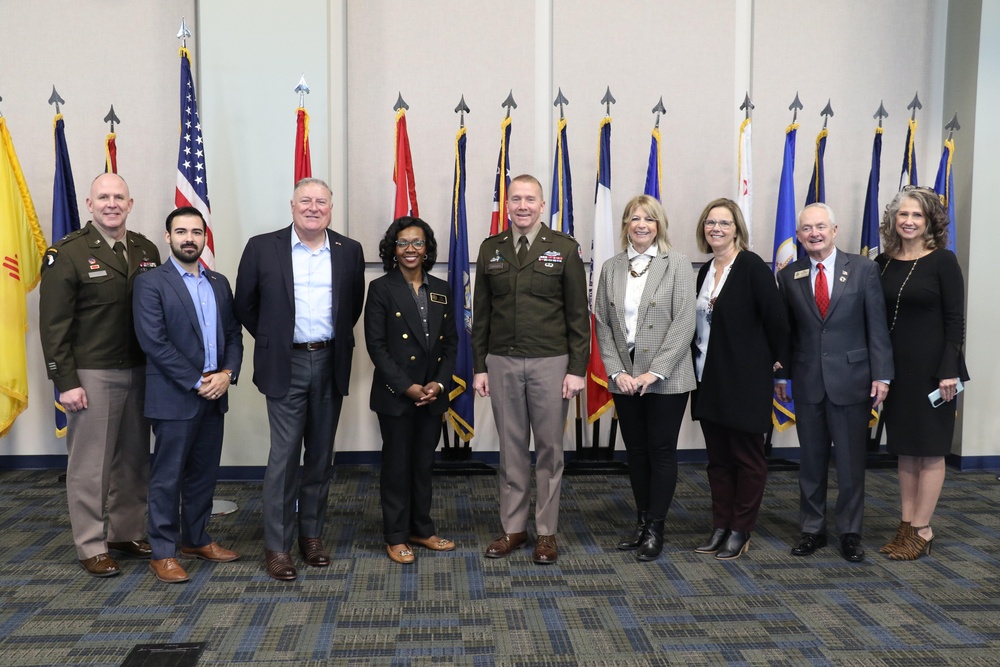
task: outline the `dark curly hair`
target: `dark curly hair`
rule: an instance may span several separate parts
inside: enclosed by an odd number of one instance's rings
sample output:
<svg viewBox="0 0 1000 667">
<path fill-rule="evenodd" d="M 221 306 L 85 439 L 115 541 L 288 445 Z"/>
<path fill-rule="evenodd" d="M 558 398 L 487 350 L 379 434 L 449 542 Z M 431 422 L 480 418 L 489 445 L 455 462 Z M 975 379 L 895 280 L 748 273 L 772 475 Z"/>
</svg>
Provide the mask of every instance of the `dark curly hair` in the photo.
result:
<svg viewBox="0 0 1000 667">
<path fill-rule="evenodd" d="M 879 230 L 883 241 L 883 252 L 890 256 L 896 255 L 901 247 L 901 241 L 895 227 L 896 218 L 904 199 L 911 199 L 918 203 L 924 215 L 926 224 L 923 240 L 927 249 L 943 248 L 947 246 L 948 228 L 949 220 L 939 195 L 930 188 L 920 187 L 904 186 L 886 208 Z"/>
<path fill-rule="evenodd" d="M 437 260 L 437 243 L 432 229 L 427 223 L 418 217 L 402 216 L 391 223 L 386 231 L 384 236 L 379 243 L 379 256 L 383 262 L 383 266 L 385 273 L 397 268 L 396 260 L 396 241 L 400 232 L 409 227 L 414 226 L 419 227 L 424 233 L 426 244 L 424 248 L 425 258 L 421 266 L 425 272 L 430 272 Z"/>
</svg>

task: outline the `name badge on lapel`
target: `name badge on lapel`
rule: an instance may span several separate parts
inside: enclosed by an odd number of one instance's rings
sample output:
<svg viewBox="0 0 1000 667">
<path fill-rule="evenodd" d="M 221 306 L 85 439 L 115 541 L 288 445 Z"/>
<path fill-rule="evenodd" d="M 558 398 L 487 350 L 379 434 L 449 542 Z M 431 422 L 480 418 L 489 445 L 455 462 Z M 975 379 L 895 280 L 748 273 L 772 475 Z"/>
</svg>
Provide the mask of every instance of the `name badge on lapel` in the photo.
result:
<svg viewBox="0 0 1000 667">
<path fill-rule="evenodd" d="M 432 303 L 446 304 L 448 303 L 447 296 L 443 294 L 435 293 L 431 292 L 430 295 L 430 299 Z"/>
<path fill-rule="evenodd" d="M 803 278 L 808 278 L 810 274 L 810 269 L 802 269 L 802 270 L 795 272 L 792 278 L 796 280 Z"/>
</svg>

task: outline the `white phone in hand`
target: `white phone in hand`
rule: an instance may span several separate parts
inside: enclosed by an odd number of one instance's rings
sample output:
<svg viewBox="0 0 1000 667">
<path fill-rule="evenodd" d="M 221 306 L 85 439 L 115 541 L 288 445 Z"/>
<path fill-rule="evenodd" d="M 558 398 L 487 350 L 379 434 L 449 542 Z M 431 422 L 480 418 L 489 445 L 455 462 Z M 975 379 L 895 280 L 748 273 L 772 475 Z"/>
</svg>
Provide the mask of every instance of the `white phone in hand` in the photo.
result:
<svg viewBox="0 0 1000 667">
<path fill-rule="evenodd" d="M 941 407 L 946 401 L 941 397 L 940 387 L 928 394 L 928 398 L 933 408 Z M 959 377 L 956 388 L 956 396 L 964 390 L 964 384 Z"/>
</svg>

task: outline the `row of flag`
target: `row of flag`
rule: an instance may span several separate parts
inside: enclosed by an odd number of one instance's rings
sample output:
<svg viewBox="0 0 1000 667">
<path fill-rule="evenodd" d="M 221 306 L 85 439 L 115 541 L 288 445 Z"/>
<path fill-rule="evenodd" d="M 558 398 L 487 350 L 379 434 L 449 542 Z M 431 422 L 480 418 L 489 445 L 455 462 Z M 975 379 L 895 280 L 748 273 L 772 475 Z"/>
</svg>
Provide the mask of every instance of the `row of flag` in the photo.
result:
<svg viewBox="0 0 1000 667">
<path fill-rule="evenodd" d="M 463 126 L 455 138 L 455 175 L 452 201 L 448 279 L 452 287 L 454 303 L 462 305 L 458 360 L 454 374 L 448 420 L 458 437 L 467 443 L 474 435 L 471 338 L 472 315 L 466 204 L 466 132 Z M 26 221 L 14 233 L 4 226 L 4 258 L 5 290 L 13 285 L 23 295 L 37 283 L 41 255 L 46 247 L 26 186 L 4 123 L 5 188 L 0 190 L 0 206 L 19 212 L 4 219 Z M 208 223 L 208 239 L 202 261 L 208 268 L 214 268 L 214 249 L 203 140 L 188 49 L 180 48 L 180 135 L 174 204 L 199 208 Z M 611 205 L 611 114 L 600 121 L 594 223 L 590 270 L 591 300 L 604 262 L 614 254 L 615 220 Z M 793 122 L 786 131 L 775 228 L 773 266 L 775 273 L 794 259 L 798 251 L 795 236 L 794 155 L 798 125 Z M 57 113 L 54 123 L 56 169 L 53 190 L 52 241 L 81 227 L 62 114 Z M 574 234 L 574 212 L 566 119 L 561 117 L 557 127 L 552 182 L 550 227 L 569 234 Z M 393 179 L 395 184 L 394 217 L 419 214 L 404 106 L 396 114 Z M 0 392 L 5 402 L 0 409 L 0 437 L 5 433 L 27 404 L 26 355 L 4 355 L 6 368 L 0 368 Z M 863 223 L 861 252 L 873 258 L 879 251 L 878 222 L 878 193 L 882 132 L 881 125 L 876 129 Z M 507 228 L 506 191 L 510 181 L 511 118 L 509 114 L 502 122 L 490 231 L 492 235 Z M 752 124 L 749 115 L 739 129 L 737 200 L 752 236 Z M 596 341 L 592 340 L 591 362 L 587 372 L 586 417 L 591 424 L 614 407 Z M 935 187 L 949 212 L 949 249 L 955 249 L 954 182 L 951 166 L 955 143 L 949 138 L 945 143 Z M 308 114 L 301 102 L 296 114 L 294 181 L 311 176 Z M 824 158 L 828 133 L 825 127 L 817 136 L 814 166 L 805 204 L 825 201 Z M 652 130 L 644 193 L 660 200 L 662 176 L 659 126 Z M 916 184 L 915 118 L 909 121 L 900 185 Z M 16 320 L 13 327 L 4 320 L 0 340 L 18 338 L 22 349 L 27 315 L 19 316 L 17 310 L 5 309 L 4 316 Z M 779 431 L 794 423 L 794 405 L 775 402 L 774 423 Z M 105 142 L 105 171 L 117 174 L 117 137 L 112 130 Z M 66 419 L 55 393 L 56 434 L 65 435 Z M 18 246 L 25 237 L 35 242 L 35 248 Z"/>
<path fill-rule="evenodd" d="M 796 232 L 796 207 L 794 195 L 794 178 L 795 143 L 798 124 L 794 122 L 786 128 L 785 147 L 778 195 L 772 265 L 775 274 L 800 255 L 802 249 L 797 249 Z M 860 254 L 873 259 L 880 253 L 879 227 L 881 219 L 878 204 L 883 130 L 880 122 L 874 133 L 870 171 L 863 212 Z M 957 232 L 954 202 L 954 180 L 951 168 L 955 141 L 950 137 L 945 141 L 934 188 L 947 212 L 949 221 L 947 249 L 955 253 Z M 825 126 L 817 136 L 814 166 L 804 204 L 825 203 L 825 182 L 824 161 L 828 132 Z M 900 175 L 899 188 L 918 185 L 916 146 L 915 142 L 917 123 L 916 118 L 909 118 Z M 773 404 L 773 424 L 776 430 L 784 431 L 795 422 L 793 401 L 782 402 L 775 396 Z M 878 414 L 874 409 L 870 427 L 877 422 Z M 787 392 L 792 396 L 791 381 Z"/>
</svg>

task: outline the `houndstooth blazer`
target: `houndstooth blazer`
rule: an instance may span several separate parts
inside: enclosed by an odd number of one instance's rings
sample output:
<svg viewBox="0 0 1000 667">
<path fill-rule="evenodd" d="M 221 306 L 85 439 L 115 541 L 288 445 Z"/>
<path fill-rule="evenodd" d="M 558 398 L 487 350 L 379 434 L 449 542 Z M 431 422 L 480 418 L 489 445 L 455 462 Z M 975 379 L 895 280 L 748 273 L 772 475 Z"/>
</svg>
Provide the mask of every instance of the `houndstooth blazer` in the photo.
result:
<svg viewBox="0 0 1000 667">
<path fill-rule="evenodd" d="M 602 268 L 594 306 L 596 334 L 601 355 L 608 377 L 608 387 L 612 393 L 621 393 L 611 376 L 623 371 L 635 377 L 648 370 L 664 377 L 647 388 L 647 393 L 674 394 L 695 390 L 696 384 L 690 346 L 695 330 L 695 307 L 696 297 L 691 263 L 684 254 L 671 250 L 657 255 L 652 261 L 638 309 L 634 362 L 630 359 L 626 340 L 625 321 L 625 294 L 629 268 L 627 253 L 622 252 L 607 260 Z"/>
</svg>

